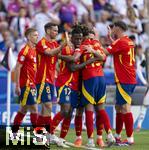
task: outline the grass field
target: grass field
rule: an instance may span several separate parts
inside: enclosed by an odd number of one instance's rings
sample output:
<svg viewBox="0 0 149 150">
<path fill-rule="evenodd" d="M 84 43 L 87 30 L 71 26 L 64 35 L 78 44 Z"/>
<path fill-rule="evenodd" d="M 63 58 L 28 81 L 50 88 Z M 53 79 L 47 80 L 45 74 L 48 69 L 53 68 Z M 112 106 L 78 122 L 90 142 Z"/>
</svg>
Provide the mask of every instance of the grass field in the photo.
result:
<svg viewBox="0 0 149 150">
<path fill-rule="evenodd" d="M 109 148 L 105 148 L 105 149 L 114 150 L 121 150 L 125 149 L 124 150 L 128 149 L 135 150 L 149 150 L 149 130 L 145 130 L 138 132 L 134 132 L 135 142 L 135 144 L 131 146 L 127 147 L 127 146 L 120 147 L 116 146 L 113 146 Z M 74 142 L 75 137 L 75 133 L 74 130 L 70 130 L 68 136 L 67 134 L 66 140 L 70 142 Z M 82 135 L 83 137 L 83 144 L 85 145 L 87 142 L 87 136 L 85 130 Z M 56 146 L 52 145 L 50 149 L 53 150 L 58 150 L 63 149 Z M 74 148 L 72 147 L 68 149 L 73 150 L 77 150 L 81 148 Z M 125 133 L 123 130 L 123 134 L 122 136 L 125 140 Z M 103 137 L 104 135 L 104 139 L 106 138 L 104 133 Z M 95 137 L 95 142 L 96 140 L 96 136 Z M 97 134 L 93 134 L 95 135 Z"/>
<path fill-rule="evenodd" d="M 149 150 L 149 130 L 145 130 L 138 132 L 134 132 L 135 142 L 135 144 L 131 146 L 122 146 L 124 147 L 113 146 L 109 148 L 105 148 L 105 150 L 125 150 L 129 149 L 134 150 Z M 47 149 L 43 146 L 38 146 L 32 145 L 28 146 L 24 145 L 25 146 L 20 145 L 14 146 L 6 146 L 6 140 L 5 133 L 4 129 L 0 129 L 0 149 L 3 150 L 24 150 L 28 149 L 35 150 L 45 150 Z M 67 141 L 73 143 L 75 139 L 75 133 L 73 129 L 71 129 L 68 134 L 66 138 Z M 86 131 L 84 131 L 82 132 L 83 140 L 83 144 L 84 146 L 87 142 L 87 136 Z M 55 145 L 51 145 L 49 150 L 67 150 L 65 149 L 64 148 L 58 147 Z M 71 147 L 67 149 L 72 150 L 81 150 L 81 148 L 77 148 Z M 124 130 L 122 135 L 123 139 L 127 138 L 124 136 Z M 106 138 L 104 132 L 103 136 L 104 140 Z M 95 142 L 96 140 L 96 133 L 94 134 L 95 138 Z M 58 132 L 57 135 L 59 134 Z M 96 147 L 98 148 L 97 145 Z"/>
</svg>

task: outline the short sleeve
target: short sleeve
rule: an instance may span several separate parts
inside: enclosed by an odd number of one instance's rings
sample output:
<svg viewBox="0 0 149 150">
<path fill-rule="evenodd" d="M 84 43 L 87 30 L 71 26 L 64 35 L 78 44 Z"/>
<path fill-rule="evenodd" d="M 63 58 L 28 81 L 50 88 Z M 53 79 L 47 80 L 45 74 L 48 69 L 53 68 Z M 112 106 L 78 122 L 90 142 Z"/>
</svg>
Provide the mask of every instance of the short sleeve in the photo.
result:
<svg viewBox="0 0 149 150">
<path fill-rule="evenodd" d="M 121 44 L 119 40 L 116 40 L 116 41 L 111 44 L 111 45 L 107 47 L 107 51 L 111 54 L 117 53 L 117 52 L 121 50 L 120 48 L 120 44 Z"/>
<path fill-rule="evenodd" d="M 36 47 L 36 50 L 40 53 L 44 53 L 44 51 L 48 48 L 49 48 L 46 44 L 46 43 L 45 39 L 41 39 L 38 43 Z"/>
<path fill-rule="evenodd" d="M 20 64 L 24 64 L 24 62 L 26 58 L 28 52 L 28 48 L 24 48 L 19 52 L 18 56 L 18 60 L 17 60 Z"/>
</svg>

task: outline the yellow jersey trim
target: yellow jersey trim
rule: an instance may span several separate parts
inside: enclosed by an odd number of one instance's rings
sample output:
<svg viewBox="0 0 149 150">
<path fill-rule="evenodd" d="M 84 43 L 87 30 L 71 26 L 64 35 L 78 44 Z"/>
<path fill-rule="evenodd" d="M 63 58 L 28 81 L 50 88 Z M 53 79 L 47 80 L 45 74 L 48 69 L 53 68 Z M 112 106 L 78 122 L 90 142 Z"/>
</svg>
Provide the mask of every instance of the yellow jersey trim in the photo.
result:
<svg viewBox="0 0 149 150">
<path fill-rule="evenodd" d="M 39 94 L 37 98 L 37 103 L 38 105 L 41 101 L 41 96 L 44 89 L 45 84 L 46 74 L 47 66 L 45 65 L 43 77 L 41 83 L 39 90 Z"/>
<path fill-rule="evenodd" d="M 100 104 L 105 103 L 106 97 L 106 93 L 100 100 L 99 98 L 98 104 Z"/>
<path fill-rule="evenodd" d="M 28 97 L 30 90 L 30 86 L 26 86 L 26 90 L 25 90 L 23 98 L 21 102 L 20 101 L 21 106 L 25 106 L 27 102 Z"/>
</svg>

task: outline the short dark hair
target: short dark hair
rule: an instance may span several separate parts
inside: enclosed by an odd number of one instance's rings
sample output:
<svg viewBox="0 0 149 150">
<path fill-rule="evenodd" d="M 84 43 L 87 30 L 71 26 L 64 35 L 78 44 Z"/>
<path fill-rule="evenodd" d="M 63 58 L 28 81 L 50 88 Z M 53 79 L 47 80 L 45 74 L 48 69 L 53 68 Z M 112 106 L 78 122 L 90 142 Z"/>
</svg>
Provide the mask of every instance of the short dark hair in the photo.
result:
<svg viewBox="0 0 149 150">
<path fill-rule="evenodd" d="M 134 35 L 130 35 L 129 38 L 134 41 L 136 39 Z"/>
<path fill-rule="evenodd" d="M 122 21 L 118 21 L 114 23 L 114 26 L 121 28 L 123 31 L 126 31 L 128 28 L 126 24 Z"/>
<path fill-rule="evenodd" d="M 57 24 L 49 22 L 50 23 L 45 24 L 44 27 L 45 33 L 47 30 L 48 29 L 49 29 L 54 26 L 59 26 Z"/>
<path fill-rule="evenodd" d="M 38 31 L 34 28 L 27 28 L 25 32 L 25 37 L 27 38 L 30 33 Z"/>
<path fill-rule="evenodd" d="M 82 29 L 81 25 L 77 24 L 73 26 L 72 29 L 71 33 L 72 35 L 77 34 L 82 34 Z"/>
<path fill-rule="evenodd" d="M 94 34 L 95 36 L 95 33 L 93 29 L 90 29 L 89 32 L 90 34 Z"/>
<path fill-rule="evenodd" d="M 90 30 L 88 26 L 84 25 L 82 25 L 82 32 L 83 36 L 88 36 L 91 30 Z"/>
</svg>

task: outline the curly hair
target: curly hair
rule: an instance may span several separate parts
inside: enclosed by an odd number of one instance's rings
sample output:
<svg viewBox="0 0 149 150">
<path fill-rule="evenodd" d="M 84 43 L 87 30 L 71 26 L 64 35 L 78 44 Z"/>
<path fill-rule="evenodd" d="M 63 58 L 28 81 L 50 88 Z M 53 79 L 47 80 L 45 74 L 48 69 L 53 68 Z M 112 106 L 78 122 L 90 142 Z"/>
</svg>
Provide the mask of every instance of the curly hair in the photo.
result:
<svg viewBox="0 0 149 150">
<path fill-rule="evenodd" d="M 72 35 L 77 34 L 84 34 L 82 32 L 82 28 L 81 24 L 75 24 L 72 28 L 72 32 L 71 33 Z"/>
</svg>

